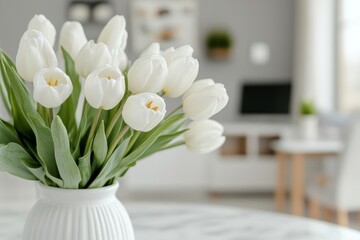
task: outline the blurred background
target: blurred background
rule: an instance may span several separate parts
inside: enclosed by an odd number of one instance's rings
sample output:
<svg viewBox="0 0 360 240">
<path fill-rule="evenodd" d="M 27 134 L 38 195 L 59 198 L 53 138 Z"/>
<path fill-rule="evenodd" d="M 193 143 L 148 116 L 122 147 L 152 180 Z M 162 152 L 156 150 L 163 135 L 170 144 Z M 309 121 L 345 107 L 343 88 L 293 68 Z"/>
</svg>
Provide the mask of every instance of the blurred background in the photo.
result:
<svg viewBox="0 0 360 240">
<path fill-rule="evenodd" d="M 126 52 L 133 62 L 151 42 L 158 41 L 164 49 L 170 46 L 192 45 L 201 65 L 198 79 L 212 78 L 226 86 L 230 99 L 228 106 L 213 118 L 224 124 L 227 140 L 222 148 L 212 154 L 201 156 L 190 153 L 184 148 L 166 151 L 142 161 L 122 179 L 119 193 L 125 201 L 177 201 L 223 204 L 276 211 L 273 194 L 279 185 L 279 167 L 276 156 L 280 151 L 277 144 L 320 145 L 330 141 L 340 144 L 329 150 L 334 156 L 326 156 L 317 161 L 307 161 L 304 177 L 305 181 L 304 192 L 311 186 L 318 183 L 318 176 L 332 188 L 338 189 L 338 173 L 329 173 L 328 169 L 343 169 L 346 161 L 342 161 L 350 144 L 360 143 L 354 140 L 347 140 L 356 119 L 360 104 L 360 1 L 356 0 L 145 0 L 108 0 L 104 1 L 86 0 L 77 1 L 63 0 L 1 0 L 0 5 L 0 47 L 15 58 L 19 41 L 30 19 L 36 14 L 44 14 L 59 31 L 64 21 L 71 20 L 80 21 L 83 25 L 88 39 L 96 39 L 106 22 L 115 14 L 125 15 L 129 37 Z M 0 203 L 35 200 L 34 184 L 20 180 L 5 173 L 0 173 Z M 287 167 L 288 177 L 284 179 L 286 189 L 291 190 L 291 170 Z M 346 182 L 346 187 L 355 191 L 357 175 L 355 171 L 352 182 Z M 326 198 L 335 200 L 343 192 L 339 190 Z M 357 153 L 352 152 L 351 163 L 359 161 Z M 351 212 L 357 211 L 357 207 L 351 207 Z M 355 197 L 346 194 L 345 199 Z"/>
</svg>

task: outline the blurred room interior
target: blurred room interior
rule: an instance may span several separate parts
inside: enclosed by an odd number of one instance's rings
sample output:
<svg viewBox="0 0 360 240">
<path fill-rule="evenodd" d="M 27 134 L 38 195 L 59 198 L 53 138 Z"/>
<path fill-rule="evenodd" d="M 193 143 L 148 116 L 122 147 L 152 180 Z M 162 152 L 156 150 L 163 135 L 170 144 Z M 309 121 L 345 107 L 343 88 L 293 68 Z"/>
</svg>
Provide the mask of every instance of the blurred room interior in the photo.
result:
<svg viewBox="0 0 360 240">
<path fill-rule="evenodd" d="M 99 32 L 112 15 L 125 15 L 129 37 L 126 52 L 130 60 L 135 60 L 151 42 L 159 41 L 163 50 L 172 45 L 178 46 L 189 44 L 194 47 L 196 56 L 201 64 L 198 79 L 211 78 L 225 85 L 230 98 L 228 106 L 214 118 L 224 124 L 227 140 L 220 149 L 208 155 L 195 155 L 182 147 L 157 154 L 139 163 L 120 182 L 119 194 L 125 202 L 140 201 L 169 202 L 192 202 L 204 204 L 216 204 L 283 212 L 291 214 L 322 218 L 345 225 L 350 213 L 350 226 L 358 229 L 357 214 L 360 210 L 360 190 L 356 188 L 360 178 L 360 164 L 359 155 L 360 133 L 357 115 L 360 106 L 360 0 L 212 0 L 83 0 L 79 1 L 37 0 L 26 1 L 18 0 L 2 1 L 0 3 L 0 47 L 15 58 L 18 42 L 30 19 L 36 14 L 44 14 L 52 21 L 58 31 L 65 20 L 74 20 L 82 22 L 88 39 L 96 39 Z M 34 184 L 0 172 L 0 209 L 11 205 L 29 208 L 36 198 Z M 6 118 L 4 107 L 0 107 L 2 117 Z M 320 217 L 319 206 L 323 206 L 324 212 Z M 168 108 L 177 106 L 174 100 Z"/>
</svg>

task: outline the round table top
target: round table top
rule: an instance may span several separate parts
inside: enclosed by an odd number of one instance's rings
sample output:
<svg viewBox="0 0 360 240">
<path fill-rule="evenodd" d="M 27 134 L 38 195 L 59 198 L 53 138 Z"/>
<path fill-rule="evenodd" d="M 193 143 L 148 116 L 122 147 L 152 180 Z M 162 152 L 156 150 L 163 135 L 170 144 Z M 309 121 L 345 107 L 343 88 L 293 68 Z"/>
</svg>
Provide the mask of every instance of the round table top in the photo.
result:
<svg viewBox="0 0 360 240">
<path fill-rule="evenodd" d="M 356 240 L 360 240 L 360 232 L 331 224 L 303 218 L 269 212 L 238 208 L 207 205 L 156 203 L 124 203 L 127 209 L 133 222 L 136 240 L 244 240 Z M 21 234 L 27 213 L 19 211 L 7 210 L 0 211 L 0 240 L 21 240 Z"/>
</svg>

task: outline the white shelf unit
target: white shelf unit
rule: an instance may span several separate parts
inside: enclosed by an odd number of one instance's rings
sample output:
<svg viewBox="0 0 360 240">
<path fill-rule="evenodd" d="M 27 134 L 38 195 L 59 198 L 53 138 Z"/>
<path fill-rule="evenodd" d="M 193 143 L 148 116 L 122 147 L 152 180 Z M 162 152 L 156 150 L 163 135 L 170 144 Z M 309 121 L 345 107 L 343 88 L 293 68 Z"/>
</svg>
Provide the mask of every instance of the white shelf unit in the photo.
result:
<svg viewBox="0 0 360 240">
<path fill-rule="evenodd" d="M 289 123 L 231 123 L 225 125 L 225 134 L 227 140 L 221 149 L 217 152 L 217 157 L 212 159 L 210 170 L 210 192 L 247 192 L 270 191 L 274 189 L 276 181 L 276 165 L 275 156 L 271 149 L 271 145 L 273 141 L 280 138 L 283 132 L 290 127 Z"/>
</svg>

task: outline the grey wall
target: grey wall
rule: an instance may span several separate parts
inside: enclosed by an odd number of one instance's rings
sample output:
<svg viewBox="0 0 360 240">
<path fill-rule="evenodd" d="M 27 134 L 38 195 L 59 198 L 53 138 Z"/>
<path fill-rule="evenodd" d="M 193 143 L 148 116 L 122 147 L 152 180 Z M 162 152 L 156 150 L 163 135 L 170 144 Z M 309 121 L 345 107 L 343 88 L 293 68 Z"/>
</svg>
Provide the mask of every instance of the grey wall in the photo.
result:
<svg viewBox="0 0 360 240">
<path fill-rule="evenodd" d="M 232 60 L 222 63 L 208 61 L 202 57 L 200 77 L 205 77 L 210 76 L 215 79 L 224 83 L 229 93 L 230 98 L 229 105 L 217 118 L 222 120 L 231 121 L 240 119 L 237 112 L 239 104 L 239 92 L 241 80 L 248 79 L 276 79 L 291 78 L 292 74 L 292 56 L 293 26 L 294 0 L 232 0 L 218 1 L 200 0 L 200 32 L 202 36 L 214 25 L 222 25 L 228 28 L 233 32 L 234 40 L 234 50 Z M 267 43 L 270 47 L 270 60 L 268 64 L 264 65 L 252 65 L 248 57 L 250 44 L 257 41 L 262 41 Z"/>
<path fill-rule="evenodd" d="M 199 38 L 201 47 L 207 31 L 216 26 L 226 27 L 232 32 L 234 39 L 234 47 L 231 60 L 223 62 L 216 62 L 209 60 L 205 57 L 204 49 L 197 49 L 197 53 L 200 63 L 200 69 L 199 78 L 212 78 L 216 81 L 224 83 L 230 96 L 229 106 L 219 115 L 214 118 L 224 121 L 236 121 L 241 119 L 237 113 L 239 98 L 239 92 L 241 80 L 246 79 L 284 79 L 292 77 L 292 55 L 294 15 L 294 0 L 199 0 Z M 15 56 L 18 42 L 30 18 L 37 13 L 43 13 L 50 19 L 59 30 L 66 15 L 65 7 L 68 1 L 50 0 L 0 0 L 0 47 L 6 50 L 11 56 Z M 268 43 L 271 53 L 271 58 L 268 64 L 261 66 L 252 65 L 249 60 L 248 55 L 250 44 L 256 41 L 262 41 Z M 130 0 L 113 0 L 118 14 L 123 14 L 129 20 L 129 8 Z M 95 36 L 101 28 L 100 26 L 86 26 L 87 36 Z M 134 58 L 128 47 L 129 58 Z"/>
</svg>

